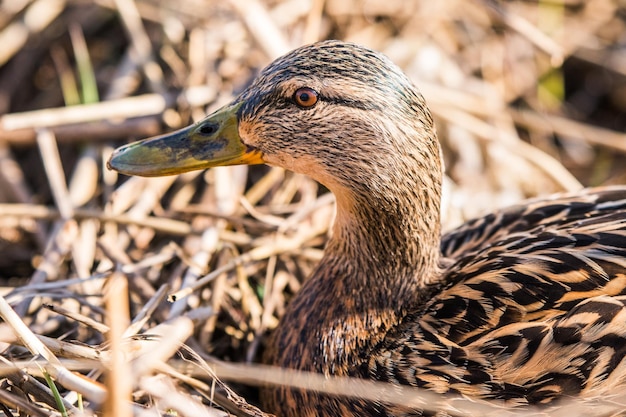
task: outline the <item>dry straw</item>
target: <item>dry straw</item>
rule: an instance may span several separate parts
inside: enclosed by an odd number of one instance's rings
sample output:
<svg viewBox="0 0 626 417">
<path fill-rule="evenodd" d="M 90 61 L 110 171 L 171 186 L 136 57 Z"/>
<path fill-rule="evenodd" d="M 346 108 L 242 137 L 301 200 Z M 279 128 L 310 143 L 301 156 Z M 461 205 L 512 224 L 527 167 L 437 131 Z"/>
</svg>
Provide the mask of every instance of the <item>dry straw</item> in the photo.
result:
<svg viewBox="0 0 626 417">
<path fill-rule="evenodd" d="M 185 416 L 265 415 L 252 404 L 257 398 L 256 385 L 269 382 L 299 386 L 445 410 L 452 415 L 606 415 L 623 408 L 621 392 L 598 403 L 572 402 L 550 410 L 504 410 L 501 404 L 481 403 L 365 381 L 327 379 L 253 365 L 289 299 L 320 258 L 333 215 L 333 198 L 312 180 L 274 168 L 224 168 L 160 179 L 121 178 L 103 167 L 113 146 L 185 125 L 231 99 L 270 60 L 300 44 L 328 38 L 352 40 L 382 51 L 399 64 L 423 91 L 434 112 L 446 159 L 445 229 L 473 216 L 533 195 L 594 185 L 624 182 L 626 87 L 623 61 L 624 3 L 608 0 L 495 1 L 315 0 L 146 1 L 128 0 L 81 2 L 15 0 L 0 3 L 0 274 L 2 281 L 0 344 L 2 348 L 0 407 L 6 414 L 59 415 L 53 388 L 41 383 L 44 372 L 52 377 L 70 414 L 122 416 L 175 412 Z M 103 101 L 91 103 L 83 98 L 100 96 Z"/>
</svg>

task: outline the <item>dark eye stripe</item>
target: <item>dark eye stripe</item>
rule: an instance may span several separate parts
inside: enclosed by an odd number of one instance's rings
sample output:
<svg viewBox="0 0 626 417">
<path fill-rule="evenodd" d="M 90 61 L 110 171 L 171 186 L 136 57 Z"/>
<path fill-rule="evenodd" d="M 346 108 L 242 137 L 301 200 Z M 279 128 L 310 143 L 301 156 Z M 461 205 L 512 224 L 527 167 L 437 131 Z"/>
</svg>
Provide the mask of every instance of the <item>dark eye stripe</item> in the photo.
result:
<svg viewBox="0 0 626 417">
<path fill-rule="evenodd" d="M 251 98 L 240 112 L 243 113 L 249 113 L 255 108 L 263 102 L 267 105 L 277 110 L 284 109 L 294 105 L 294 104 L 304 109 L 308 107 L 298 104 L 295 97 L 295 93 L 290 96 L 285 96 L 283 91 L 278 90 L 271 93 L 262 98 L 262 96 Z M 330 104 L 363 110 L 376 110 L 381 111 L 384 109 L 381 106 L 369 101 L 333 96 L 329 97 L 318 93 L 317 98 L 317 102 L 322 102 Z"/>
<path fill-rule="evenodd" d="M 364 110 L 384 110 L 378 105 L 370 101 L 352 100 L 353 99 L 334 97 L 319 97 L 322 101 L 342 106 Z"/>
</svg>

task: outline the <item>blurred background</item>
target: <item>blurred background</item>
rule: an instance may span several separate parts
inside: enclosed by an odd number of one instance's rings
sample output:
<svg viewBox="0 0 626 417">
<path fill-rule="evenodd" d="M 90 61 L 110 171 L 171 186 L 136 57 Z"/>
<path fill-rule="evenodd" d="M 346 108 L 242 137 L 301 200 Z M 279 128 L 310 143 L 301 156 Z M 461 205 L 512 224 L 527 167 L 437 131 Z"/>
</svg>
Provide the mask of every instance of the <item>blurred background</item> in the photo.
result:
<svg viewBox="0 0 626 417">
<path fill-rule="evenodd" d="M 400 0 L 98 0 L 11 0 L 0 3 L 0 271 L 2 294 L 35 333 L 97 351 L 107 348 L 111 333 L 88 320 L 107 324 L 116 308 L 108 305 L 110 276 L 116 271 L 127 280 L 128 320 L 138 324 L 125 336 L 148 334 L 158 325 L 179 317 L 193 317 L 196 325 L 181 339 L 207 361 L 258 362 L 266 339 L 289 299 L 321 256 L 333 211 L 333 197 L 310 179 L 269 167 L 229 167 L 165 178 L 126 178 L 107 170 L 104 165 L 112 149 L 127 142 L 186 126 L 234 98 L 266 64 L 294 47 L 324 39 L 340 39 L 359 43 L 385 53 L 409 75 L 425 96 L 435 117 L 447 167 L 443 216 L 445 231 L 465 220 L 530 197 L 591 186 L 626 184 L 626 0 L 544 0 L 530 1 L 462 0 L 434 1 Z M 258 400 L 255 389 L 242 387 L 237 401 L 226 385 L 217 385 L 221 400 L 203 391 L 203 401 L 242 415 L 261 415 L 242 404 Z M 32 355 L 0 326 L 5 360 Z M 158 395 L 139 392 L 136 384 L 129 388 L 138 404 L 159 408 Z M 11 376 L 2 380 L 7 392 L 27 402 L 46 401 L 22 395 Z M 202 388 L 168 375 L 183 396 L 202 392 Z M 82 372 L 94 384 L 101 380 L 102 371 Z M 165 297 L 183 288 L 190 289 L 171 304 Z M 6 409 L 16 405 L 0 398 Z M 198 379 L 216 383 L 205 374 Z M 68 353 L 54 352 L 62 360 Z"/>
</svg>

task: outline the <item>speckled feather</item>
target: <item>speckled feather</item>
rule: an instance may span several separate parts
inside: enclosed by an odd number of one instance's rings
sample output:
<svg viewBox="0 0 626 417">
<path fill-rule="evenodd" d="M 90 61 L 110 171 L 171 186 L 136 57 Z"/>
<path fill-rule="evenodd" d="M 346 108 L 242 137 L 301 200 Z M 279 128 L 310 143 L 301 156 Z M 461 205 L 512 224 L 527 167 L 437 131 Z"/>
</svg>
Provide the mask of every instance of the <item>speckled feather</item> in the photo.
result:
<svg viewBox="0 0 626 417">
<path fill-rule="evenodd" d="M 329 187 L 337 197 L 337 220 L 323 260 L 292 301 L 275 332 L 266 356 L 270 363 L 289 368 L 378 380 L 478 398 L 504 400 L 507 405 L 544 404 L 566 396 L 598 396 L 625 382 L 626 322 L 626 188 L 599 189 L 528 202 L 470 222 L 440 238 L 439 211 L 441 180 L 441 158 L 432 119 L 421 95 L 395 65 L 381 55 L 353 44 L 331 41 L 301 48 L 270 64 L 241 96 L 240 133 L 246 145 L 262 151 L 267 162 L 312 176 Z M 421 415 L 421 411 L 340 396 L 330 396 L 278 386 L 263 393 L 267 408 L 281 416 L 362 416 Z M 319 92 L 319 102 L 311 108 L 301 108 L 293 103 L 293 93 L 304 86 Z"/>
<path fill-rule="evenodd" d="M 481 398 L 507 400 L 511 405 L 546 403 L 565 396 L 605 394 L 626 380 L 626 366 L 623 362 L 626 351 L 626 229 L 626 190 L 622 188 L 606 188 L 544 200 L 538 200 L 478 219 L 443 237 L 441 247 L 444 255 L 454 257 L 454 261 L 445 272 L 442 290 L 417 314 L 409 316 L 372 352 L 367 371 L 377 379 L 428 388 L 441 392 L 456 392 Z M 414 368 L 413 363 L 425 364 Z"/>
</svg>

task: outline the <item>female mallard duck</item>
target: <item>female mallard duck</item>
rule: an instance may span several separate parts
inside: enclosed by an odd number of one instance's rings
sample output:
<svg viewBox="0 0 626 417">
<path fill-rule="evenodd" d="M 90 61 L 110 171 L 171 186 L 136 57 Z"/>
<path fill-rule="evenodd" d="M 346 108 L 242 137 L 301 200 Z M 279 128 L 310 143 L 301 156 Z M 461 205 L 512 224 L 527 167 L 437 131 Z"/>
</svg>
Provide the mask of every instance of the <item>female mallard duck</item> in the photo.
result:
<svg viewBox="0 0 626 417">
<path fill-rule="evenodd" d="M 354 44 L 329 41 L 302 47 L 273 62 L 234 102 L 186 129 L 117 149 L 108 166 L 126 174 L 149 176 L 164 175 L 222 165 L 267 163 L 311 176 L 329 188 L 337 198 L 337 217 L 322 261 L 292 301 L 273 336 L 267 356 L 269 363 L 288 368 L 384 381 L 485 399 L 498 399 L 509 405 L 544 404 L 566 396 L 598 396 L 626 380 L 626 187 L 598 189 L 528 203 L 475 220 L 446 235 L 440 236 L 441 157 L 433 122 L 422 96 L 400 70 L 382 55 Z M 368 416 L 421 415 L 421 411 L 345 397 L 331 396 L 281 387 L 270 393 L 267 407 L 281 416 Z"/>
</svg>

